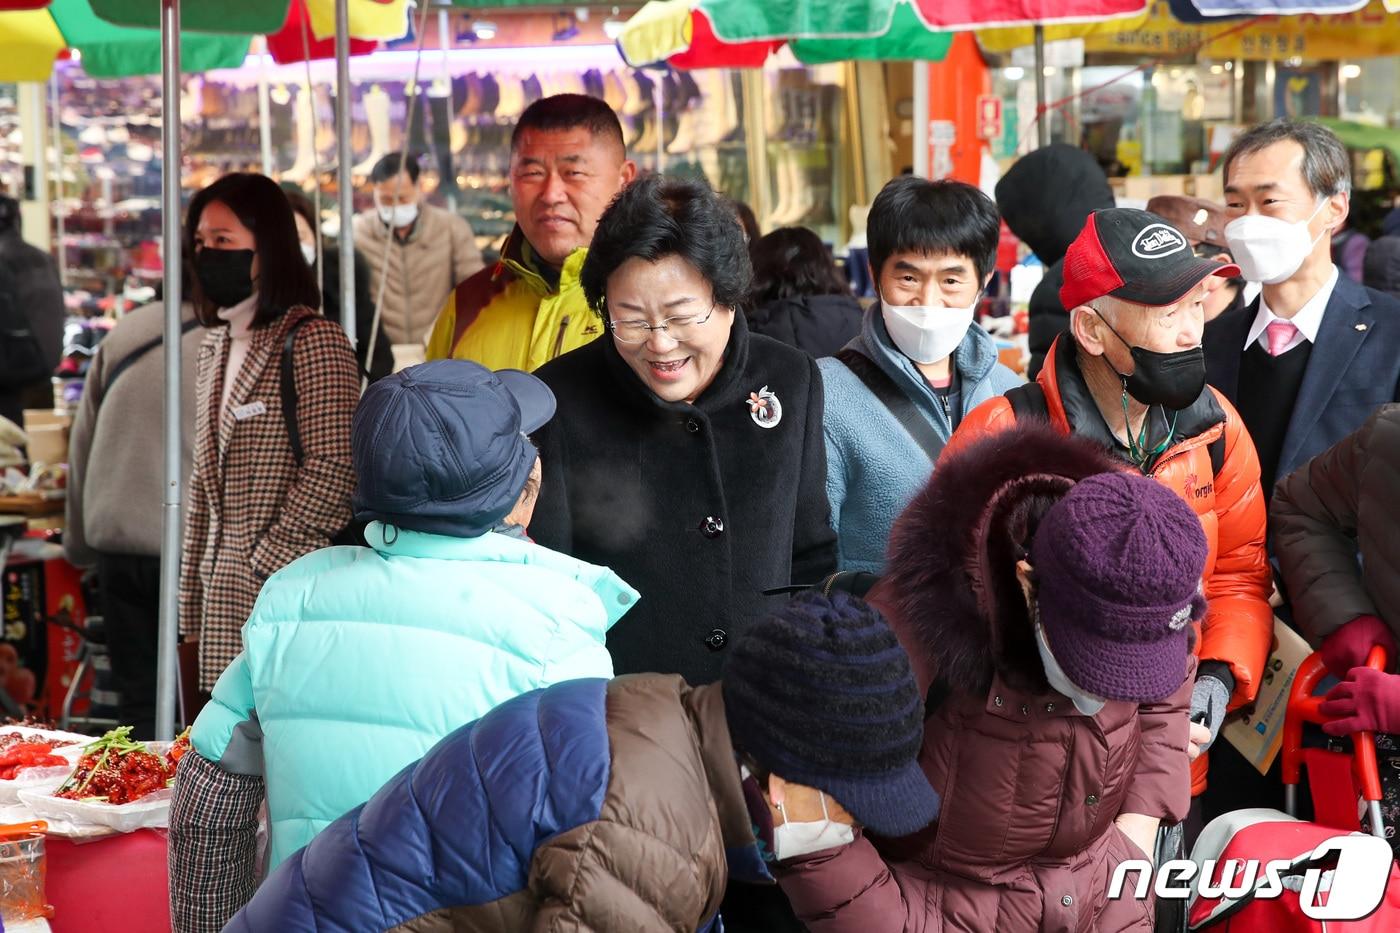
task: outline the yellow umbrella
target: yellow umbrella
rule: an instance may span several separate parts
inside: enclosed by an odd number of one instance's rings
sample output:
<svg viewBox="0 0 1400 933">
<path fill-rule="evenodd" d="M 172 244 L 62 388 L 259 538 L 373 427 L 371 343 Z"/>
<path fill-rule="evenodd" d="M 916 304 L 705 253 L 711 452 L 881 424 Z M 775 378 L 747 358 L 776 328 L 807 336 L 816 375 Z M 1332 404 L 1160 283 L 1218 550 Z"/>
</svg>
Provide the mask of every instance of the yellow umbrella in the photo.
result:
<svg viewBox="0 0 1400 933">
<path fill-rule="evenodd" d="M 4 35 L 5 54 L 3 64 L 0 64 L 0 81 L 43 82 L 48 80 L 57 56 L 65 49 L 66 43 L 48 10 L 0 12 L 0 34 Z"/>
</svg>

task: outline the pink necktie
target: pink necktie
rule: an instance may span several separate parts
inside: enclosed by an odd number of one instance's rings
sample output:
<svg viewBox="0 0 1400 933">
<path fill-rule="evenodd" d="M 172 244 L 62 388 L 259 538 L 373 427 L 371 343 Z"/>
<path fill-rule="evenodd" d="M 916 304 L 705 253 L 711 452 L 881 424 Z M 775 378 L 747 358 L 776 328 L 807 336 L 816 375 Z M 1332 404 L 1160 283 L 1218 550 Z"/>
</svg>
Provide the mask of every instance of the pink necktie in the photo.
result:
<svg viewBox="0 0 1400 933">
<path fill-rule="evenodd" d="M 1299 332 L 1297 327 L 1291 322 L 1286 320 L 1274 320 L 1267 325 L 1266 334 L 1269 354 L 1276 357 L 1281 355 Z"/>
</svg>

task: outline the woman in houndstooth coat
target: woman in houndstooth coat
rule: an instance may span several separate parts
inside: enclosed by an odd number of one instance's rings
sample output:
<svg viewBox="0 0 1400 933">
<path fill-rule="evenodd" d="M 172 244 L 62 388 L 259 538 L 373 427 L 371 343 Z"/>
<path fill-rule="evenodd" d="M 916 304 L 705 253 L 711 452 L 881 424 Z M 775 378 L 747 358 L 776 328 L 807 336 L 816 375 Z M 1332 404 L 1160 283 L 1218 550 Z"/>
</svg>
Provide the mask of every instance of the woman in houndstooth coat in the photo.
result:
<svg viewBox="0 0 1400 933">
<path fill-rule="evenodd" d="M 259 174 L 230 174 L 203 189 L 190 201 L 185 244 L 194 266 L 193 296 L 200 321 L 209 331 L 199 351 L 196 402 L 196 440 L 181 570 L 180 630 L 184 640 L 198 640 L 198 689 L 206 694 L 242 647 L 241 630 L 267 577 L 304 554 L 330 545 L 332 537 L 349 523 L 354 477 L 350 449 L 350 425 L 359 397 L 358 365 L 342 328 L 312 310 L 320 304 L 314 275 L 301 255 L 292 209 L 277 184 Z M 295 424 L 282 412 L 281 359 L 289 337 L 296 398 Z M 290 429 L 300 434 L 301 457 L 294 452 Z"/>
</svg>

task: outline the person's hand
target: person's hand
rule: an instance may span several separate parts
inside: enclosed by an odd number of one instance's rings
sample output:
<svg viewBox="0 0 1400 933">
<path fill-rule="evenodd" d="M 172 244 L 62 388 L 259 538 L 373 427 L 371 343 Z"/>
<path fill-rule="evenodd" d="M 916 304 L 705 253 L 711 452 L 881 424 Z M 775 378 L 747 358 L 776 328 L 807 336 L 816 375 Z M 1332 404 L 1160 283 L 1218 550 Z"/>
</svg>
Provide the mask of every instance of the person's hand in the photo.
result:
<svg viewBox="0 0 1400 933">
<path fill-rule="evenodd" d="M 798 823 L 820 821 L 827 817 L 833 822 L 855 826 L 857 821 L 830 795 L 824 795 L 815 788 L 786 781 L 776 775 L 770 775 L 768 785 L 768 799 L 774 826 L 778 826 L 789 820 Z M 825 796 L 825 813 L 823 809 L 823 796 Z"/>
<path fill-rule="evenodd" d="M 1400 732 L 1400 675 L 1392 675 L 1366 667 L 1354 667 L 1347 674 L 1346 680 L 1333 687 L 1319 707 L 1319 712 L 1330 719 L 1321 725 L 1328 735 L 1340 736 L 1362 731 L 1393 733 Z"/>
<path fill-rule="evenodd" d="M 1210 674 L 1205 674 L 1198 677 L 1193 688 L 1190 703 L 1190 718 L 1193 724 L 1202 725 L 1208 733 L 1201 742 L 1191 742 L 1198 746 L 1198 754 L 1207 750 L 1215 740 L 1223 723 L 1230 696 L 1230 690 L 1222 680 Z M 1200 734 L 1193 731 L 1193 736 Z"/>
<path fill-rule="evenodd" d="M 1349 621 L 1326 637 L 1321 644 L 1320 653 L 1329 672 L 1339 678 L 1345 677 L 1352 668 L 1363 666 L 1372 647 L 1378 645 L 1386 648 L 1388 665 L 1395 666 L 1397 647 L 1395 636 L 1383 620 L 1373 615 L 1361 615 Z"/>
<path fill-rule="evenodd" d="M 1160 819 L 1142 814 L 1125 812 L 1120 814 L 1115 820 L 1116 825 L 1141 852 L 1146 859 L 1152 860 L 1156 845 L 1156 840 Z"/>
<path fill-rule="evenodd" d="M 1212 737 L 1209 729 L 1200 723 L 1192 722 L 1190 726 L 1189 740 L 1187 751 L 1189 760 L 1193 761 L 1201 755 L 1205 747 L 1209 745 Z"/>
</svg>

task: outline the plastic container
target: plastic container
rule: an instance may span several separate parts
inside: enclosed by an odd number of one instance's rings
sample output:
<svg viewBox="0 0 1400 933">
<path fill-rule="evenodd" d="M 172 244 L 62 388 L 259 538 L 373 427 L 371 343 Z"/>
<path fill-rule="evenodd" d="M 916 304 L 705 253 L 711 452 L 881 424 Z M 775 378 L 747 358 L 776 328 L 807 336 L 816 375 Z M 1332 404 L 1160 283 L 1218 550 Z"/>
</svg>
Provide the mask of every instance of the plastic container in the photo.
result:
<svg viewBox="0 0 1400 933">
<path fill-rule="evenodd" d="M 99 827 L 126 833 L 145 828 L 167 829 L 172 789 L 167 787 L 127 804 L 115 805 L 103 802 L 74 800 L 52 796 L 63 781 L 52 782 L 46 786 L 19 790 L 17 795 L 20 801 L 35 817 L 73 826 L 79 835 L 87 835 L 83 830 Z M 156 755 L 164 755 L 174 743 L 161 741 L 144 743 L 148 751 Z"/>
<path fill-rule="evenodd" d="M 0 917 L 7 926 L 24 921 L 40 919 L 48 916 L 50 911 L 46 903 L 45 891 L 46 859 L 44 833 L 37 832 L 0 837 Z"/>
</svg>

